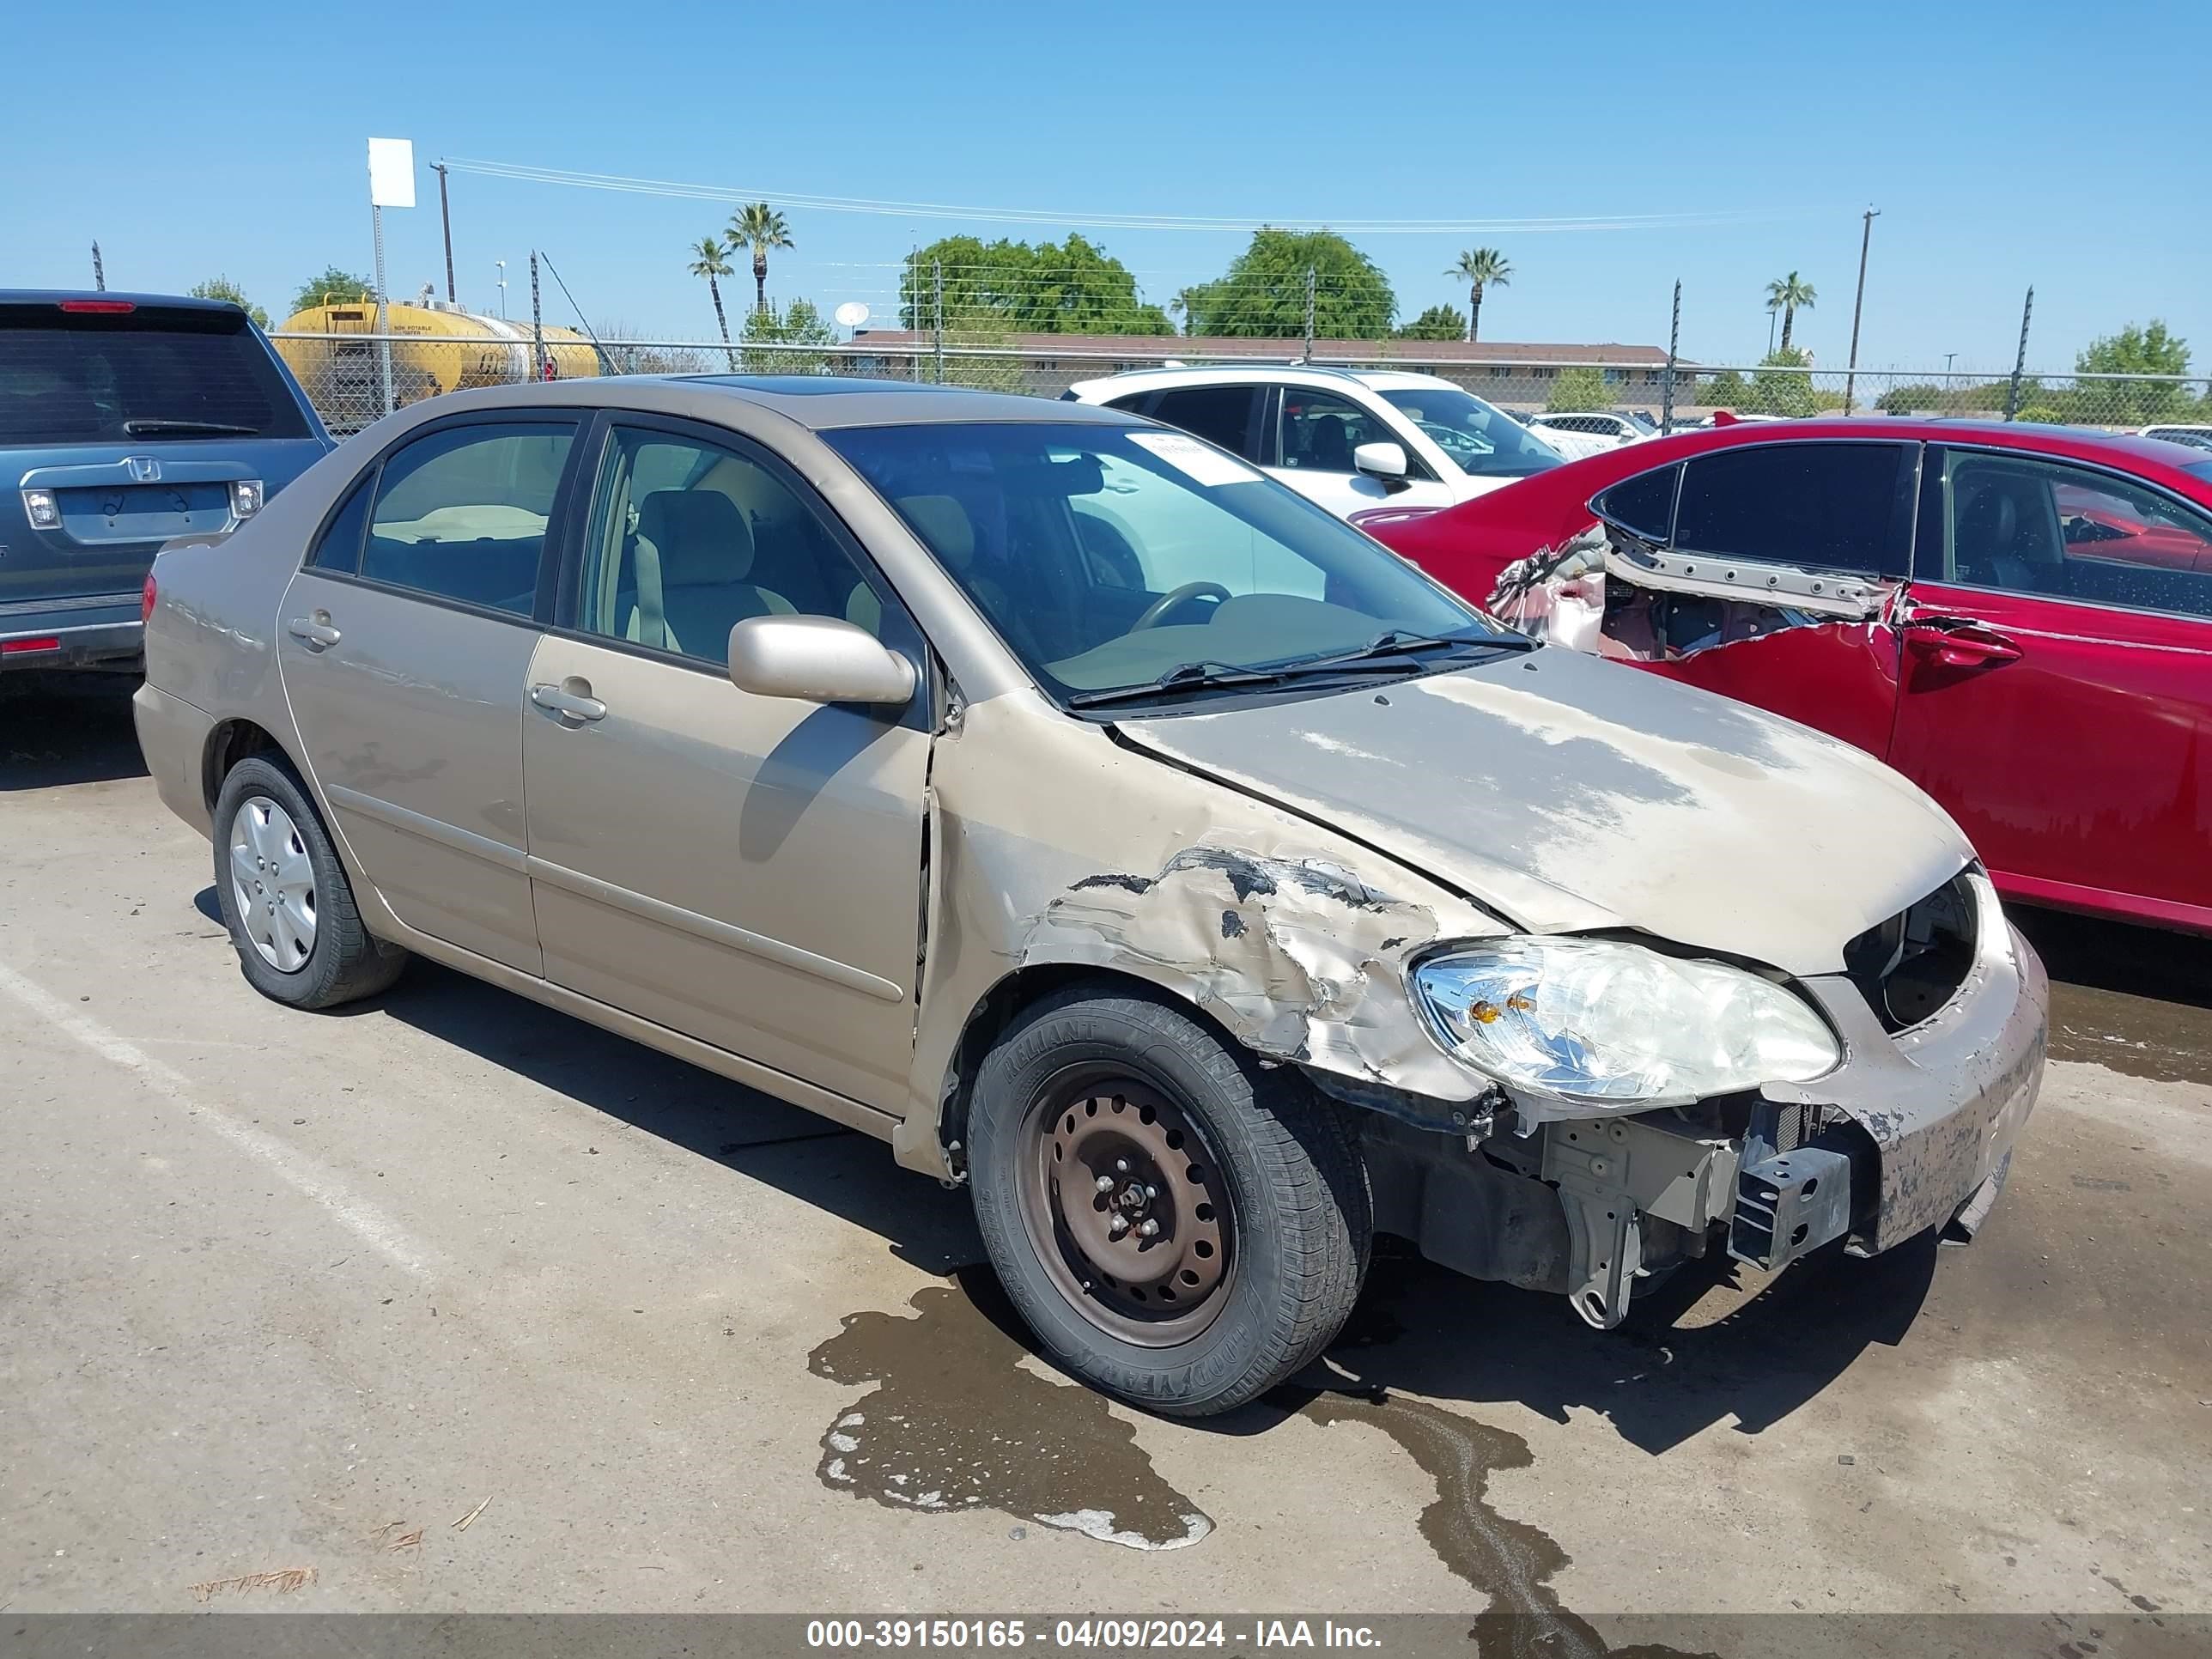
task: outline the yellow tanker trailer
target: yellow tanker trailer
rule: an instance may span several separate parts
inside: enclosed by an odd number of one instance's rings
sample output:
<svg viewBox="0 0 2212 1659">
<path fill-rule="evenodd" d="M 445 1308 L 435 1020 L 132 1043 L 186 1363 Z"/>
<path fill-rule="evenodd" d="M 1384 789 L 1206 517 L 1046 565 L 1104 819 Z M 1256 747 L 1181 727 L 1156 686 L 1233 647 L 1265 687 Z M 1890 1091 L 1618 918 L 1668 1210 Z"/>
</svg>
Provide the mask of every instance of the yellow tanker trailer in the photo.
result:
<svg viewBox="0 0 2212 1659">
<path fill-rule="evenodd" d="M 386 331 L 392 336 L 392 400 L 395 409 L 440 393 L 477 386 L 525 382 L 533 379 L 534 338 L 529 323 L 483 316 L 431 301 L 386 307 Z M 294 313 L 274 333 L 273 343 L 334 434 L 356 432 L 383 413 L 376 305 L 368 301 L 313 307 Z M 549 378 L 570 379 L 600 374 L 599 355 L 587 339 L 572 330 L 548 325 L 543 331 Z"/>
</svg>

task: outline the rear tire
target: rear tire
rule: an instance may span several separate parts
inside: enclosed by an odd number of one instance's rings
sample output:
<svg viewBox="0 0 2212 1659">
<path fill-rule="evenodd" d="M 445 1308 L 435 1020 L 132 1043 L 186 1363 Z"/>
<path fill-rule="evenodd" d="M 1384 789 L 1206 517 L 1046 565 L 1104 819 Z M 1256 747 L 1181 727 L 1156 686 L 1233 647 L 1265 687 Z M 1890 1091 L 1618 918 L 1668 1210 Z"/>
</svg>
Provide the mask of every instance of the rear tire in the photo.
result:
<svg viewBox="0 0 2212 1659">
<path fill-rule="evenodd" d="M 1266 1068 L 1175 1004 L 1093 987 L 1060 994 L 1020 1015 L 978 1069 L 968 1125 L 971 1194 L 987 1250 L 1010 1297 L 1054 1363 L 1092 1386 L 1159 1414 L 1195 1419 L 1244 1405 L 1315 1359 L 1340 1329 L 1360 1294 L 1372 1233 L 1366 1173 L 1348 1126 L 1293 1067 Z"/>
<path fill-rule="evenodd" d="M 290 1006 L 310 1010 L 331 1007 L 382 991 L 397 980 L 409 957 L 405 950 L 373 938 L 362 925 L 343 867 L 309 796 L 286 765 L 258 755 L 238 762 L 225 777 L 214 811 L 215 886 L 223 919 L 247 980 L 265 996 Z"/>
</svg>

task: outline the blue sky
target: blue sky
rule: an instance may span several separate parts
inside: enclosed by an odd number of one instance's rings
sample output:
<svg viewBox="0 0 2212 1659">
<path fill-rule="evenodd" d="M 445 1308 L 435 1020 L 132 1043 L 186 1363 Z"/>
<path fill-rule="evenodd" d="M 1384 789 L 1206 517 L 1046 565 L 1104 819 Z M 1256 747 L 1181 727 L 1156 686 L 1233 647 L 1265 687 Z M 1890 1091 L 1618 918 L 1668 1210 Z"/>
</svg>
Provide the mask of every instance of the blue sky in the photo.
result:
<svg viewBox="0 0 2212 1659">
<path fill-rule="evenodd" d="M 113 286 L 161 290 L 226 272 L 273 312 L 325 263 L 369 268 L 365 138 L 414 139 L 422 206 L 386 215 L 387 278 L 396 296 L 443 276 L 432 160 L 459 156 L 779 191 L 1091 212 L 1320 220 L 1723 214 L 1731 223 L 1603 232 L 1364 234 L 1358 239 L 1392 278 L 1404 314 L 1465 295 L 1440 274 L 1460 246 L 1501 246 L 1516 276 L 1485 303 L 1486 338 L 1664 343 L 1671 283 L 1684 281 L 1684 352 L 1708 362 L 1753 361 L 1766 347 L 1765 281 L 1795 267 L 1820 293 L 1798 335 L 1826 368 L 1845 362 L 1863 207 L 1877 206 L 1861 365 L 2009 368 L 2024 289 L 2037 288 L 2033 365 L 2063 367 L 2092 336 L 2158 316 L 2196 343 L 2196 368 L 2212 374 L 2212 196 L 2197 158 L 2212 14 L 2197 6 L 1983 0 L 1749 9 L 1689 3 L 1000 6 L 529 4 L 441 8 L 435 21 L 380 22 L 379 8 L 226 7 L 222 40 L 176 5 L 109 0 L 89 57 L 84 12 L 46 5 L 9 22 L 11 61 L 58 72 L 12 75 L 0 112 L 0 285 L 88 285 L 94 237 Z M 713 331 L 704 285 L 684 274 L 685 246 L 726 219 L 725 206 L 453 175 L 455 252 L 463 302 L 495 310 L 495 259 L 508 261 L 510 312 L 527 314 L 527 251 L 545 248 L 592 321 L 693 338 Z M 1002 226 L 792 209 L 797 247 L 773 263 L 771 293 L 895 310 L 893 264 L 915 243 L 955 230 L 1056 240 L 1070 225 Z M 1219 273 L 1242 232 L 1087 231 L 1137 273 L 1150 299 Z"/>
</svg>

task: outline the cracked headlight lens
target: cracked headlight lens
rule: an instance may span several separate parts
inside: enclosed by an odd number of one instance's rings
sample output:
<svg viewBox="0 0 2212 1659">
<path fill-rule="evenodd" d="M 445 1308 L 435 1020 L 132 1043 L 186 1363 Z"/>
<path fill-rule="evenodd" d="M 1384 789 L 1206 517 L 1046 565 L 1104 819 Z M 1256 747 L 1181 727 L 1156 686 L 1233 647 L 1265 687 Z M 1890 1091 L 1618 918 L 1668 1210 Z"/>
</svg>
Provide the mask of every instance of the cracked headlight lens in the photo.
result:
<svg viewBox="0 0 2212 1659">
<path fill-rule="evenodd" d="M 1836 1040 L 1819 1015 L 1791 993 L 1750 973 L 1714 963 L 1676 958 L 1617 941 L 1524 937 L 1430 957 L 1413 975 L 1413 997 L 1436 1038 L 1451 1054 L 1480 1073 L 1513 1088 L 1589 1105 L 1674 1105 L 1774 1081 L 1808 1081 L 1832 1070 L 1842 1057 Z"/>
</svg>

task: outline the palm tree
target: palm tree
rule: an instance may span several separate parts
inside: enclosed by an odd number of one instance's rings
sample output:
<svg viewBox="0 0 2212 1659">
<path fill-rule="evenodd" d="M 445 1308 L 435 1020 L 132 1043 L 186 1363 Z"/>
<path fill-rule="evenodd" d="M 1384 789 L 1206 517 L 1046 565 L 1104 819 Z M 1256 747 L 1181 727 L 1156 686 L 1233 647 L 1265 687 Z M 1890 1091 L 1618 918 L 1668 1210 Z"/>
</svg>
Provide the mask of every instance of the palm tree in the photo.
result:
<svg viewBox="0 0 2212 1659">
<path fill-rule="evenodd" d="M 1816 289 L 1810 284 L 1802 281 L 1794 269 L 1786 277 L 1771 282 L 1768 286 L 1766 308 L 1771 313 L 1779 311 L 1783 317 L 1779 349 L 1785 352 L 1790 349 L 1795 311 L 1799 308 L 1812 309 L 1816 302 Z"/>
<path fill-rule="evenodd" d="M 1478 335 L 1480 311 L 1486 289 L 1492 286 L 1501 287 L 1510 285 L 1511 266 L 1498 249 L 1485 247 L 1463 251 L 1445 274 L 1467 281 L 1470 288 L 1470 306 L 1466 342 L 1474 343 Z"/>
<path fill-rule="evenodd" d="M 793 246 L 784 216 L 763 201 L 742 207 L 732 216 L 727 236 L 732 250 L 750 246 L 751 252 L 751 267 L 757 287 L 757 310 L 764 313 L 768 311 L 765 286 L 770 250 L 788 249 Z"/>
<path fill-rule="evenodd" d="M 736 372 L 737 363 L 729 337 L 724 307 L 719 291 L 718 278 L 734 275 L 734 269 L 727 259 L 731 249 L 718 235 L 708 235 L 690 251 L 693 257 L 689 273 L 708 280 L 719 327 L 731 371 Z"/>
</svg>

